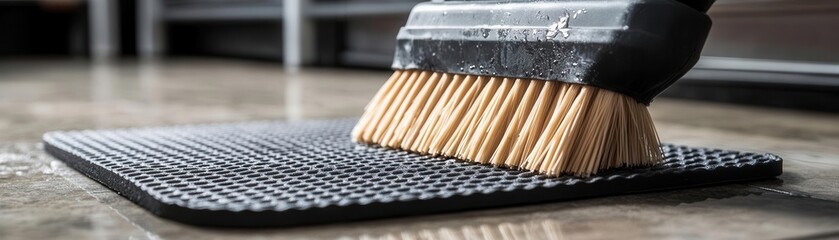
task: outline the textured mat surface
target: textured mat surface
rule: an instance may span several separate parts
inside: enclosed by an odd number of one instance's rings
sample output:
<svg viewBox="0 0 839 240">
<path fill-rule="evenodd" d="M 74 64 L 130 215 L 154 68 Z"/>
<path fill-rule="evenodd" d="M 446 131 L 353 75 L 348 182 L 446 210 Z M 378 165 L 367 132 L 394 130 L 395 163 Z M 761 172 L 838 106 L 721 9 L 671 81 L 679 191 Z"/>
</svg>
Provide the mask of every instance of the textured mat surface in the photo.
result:
<svg viewBox="0 0 839 240">
<path fill-rule="evenodd" d="M 775 155 L 664 145 L 665 163 L 656 167 L 614 170 L 585 179 L 570 177 L 551 178 L 524 172 L 419 155 L 400 151 L 358 145 L 351 142 L 348 135 L 356 120 L 327 120 L 294 123 L 266 122 L 93 131 L 55 132 L 44 134 L 45 150 L 80 172 L 98 181 L 153 213 L 163 217 L 191 224 L 225 226 L 273 226 L 307 224 L 421 214 L 659 190 L 727 182 L 770 178 L 781 174 L 781 159 Z"/>
</svg>

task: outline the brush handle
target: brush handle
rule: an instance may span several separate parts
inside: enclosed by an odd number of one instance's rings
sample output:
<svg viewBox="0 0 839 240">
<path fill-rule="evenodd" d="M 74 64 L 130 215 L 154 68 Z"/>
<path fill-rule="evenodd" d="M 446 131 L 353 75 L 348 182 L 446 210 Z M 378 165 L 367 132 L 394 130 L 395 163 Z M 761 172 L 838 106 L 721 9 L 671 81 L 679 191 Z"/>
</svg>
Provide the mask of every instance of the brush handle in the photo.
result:
<svg viewBox="0 0 839 240">
<path fill-rule="evenodd" d="M 674 0 L 688 6 L 698 11 L 703 13 L 707 12 L 716 0 Z M 432 2 L 458 1 L 498 1 L 496 0 L 432 0 Z M 527 2 L 533 0 L 506 0 L 512 2 Z"/>
<path fill-rule="evenodd" d="M 702 12 L 707 12 L 716 0 L 675 0 L 681 3 L 691 7 L 696 10 Z"/>
</svg>

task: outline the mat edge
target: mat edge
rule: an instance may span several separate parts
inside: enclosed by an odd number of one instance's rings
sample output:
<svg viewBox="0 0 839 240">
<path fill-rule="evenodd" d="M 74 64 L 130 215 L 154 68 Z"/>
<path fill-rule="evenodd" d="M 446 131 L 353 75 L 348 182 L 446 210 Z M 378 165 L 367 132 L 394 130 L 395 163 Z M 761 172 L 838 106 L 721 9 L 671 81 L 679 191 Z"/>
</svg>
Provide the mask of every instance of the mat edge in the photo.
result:
<svg viewBox="0 0 839 240">
<path fill-rule="evenodd" d="M 301 210 L 292 209 L 281 212 L 267 210 L 263 211 L 231 211 L 204 209 L 194 209 L 174 204 L 165 203 L 155 198 L 136 185 L 123 179 L 119 175 L 89 161 L 80 158 L 50 143 L 47 136 L 52 133 L 45 134 L 43 141 L 44 148 L 48 153 L 89 178 L 112 190 L 155 215 L 168 219 L 192 225 L 223 227 L 282 227 L 332 223 L 344 221 L 377 219 L 384 218 L 413 216 L 430 214 L 459 212 L 472 210 L 583 199 L 605 196 L 612 196 L 690 188 L 736 182 L 742 182 L 774 178 L 782 174 L 782 158 L 773 154 L 775 160 L 768 164 L 748 165 L 751 170 L 736 170 L 744 167 L 721 167 L 717 169 L 732 170 L 738 175 L 716 181 L 706 182 L 695 181 L 703 174 L 716 174 L 717 172 L 700 170 L 686 171 L 697 176 L 681 175 L 686 182 L 677 183 L 670 181 L 666 184 L 651 188 L 643 188 L 644 184 L 640 184 L 630 179 L 629 185 L 633 186 L 624 191 L 612 193 L 593 193 L 586 190 L 584 186 L 572 185 L 568 188 L 584 193 L 568 198 L 556 197 L 540 198 L 537 196 L 562 188 L 562 185 L 529 190 L 525 194 L 500 191 L 489 194 L 477 193 L 465 196 L 459 195 L 407 202 L 401 201 L 372 203 L 322 208 L 314 207 Z M 338 208 L 348 217 L 314 221 L 304 219 L 318 219 L 319 212 L 335 212 L 332 208 Z M 532 195 L 537 195 L 536 200 L 508 201 L 503 204 L 492 204 L 492 200 L 501 197 L 527 198 Z M 400 204 L 408 205 L 408 208 L 422 208 L 417 205 L 435 206 L 433 211 L 399 211 L 407 208 Z M 117 187 L 101 180 L 108 178 L 120 180 Z M 451 201 L 461 201 L 469 204 L 465 208 Z M 354 217 L 354 212 L 364 212 L 368 215 L 361 217 Z M 220 223 L 211 219 L 225 217 L 227 221 Z M 368 209 L 375 209 L 378 215 L 370 215 Z M 605 184 L 602 180 L 589 184 Z M 658 179 L 638 178 L 642 180 L 653 181 Z M 81 169 L 91 169 L 91 175 Z M 743 178 L 743 172 L 752 174 Z M 453 205 L 458 207 L 441 207 Z"/>
</svg>

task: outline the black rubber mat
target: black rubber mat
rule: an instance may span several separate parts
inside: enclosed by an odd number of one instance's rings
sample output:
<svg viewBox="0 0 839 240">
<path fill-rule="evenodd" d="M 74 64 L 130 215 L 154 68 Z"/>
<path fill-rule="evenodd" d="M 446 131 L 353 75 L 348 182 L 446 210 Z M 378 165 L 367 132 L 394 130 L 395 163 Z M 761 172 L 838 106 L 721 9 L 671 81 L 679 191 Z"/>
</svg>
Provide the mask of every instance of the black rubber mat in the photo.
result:
<svg viewBox="0 0 839 240">
<path fill-rule="evenodd" d="M 588 178 L 563 177 L 553 178 L 525 172 L 420 155 L 399 151 L 353 144 L 348 137 L 355 120 L 327 120 L 292 123 L 265 122 L 91 131 L 45 133 L 44 140 L 46 150 L 80 172 L 98 181 L 153 213 L 165 218 L 192 224 L 223 226 L 274 226 L 318 223 L 442 212 L 679 188 L 727 182 L 771 178 L 781 174 L 781 159 L 775 155 L 664 145 L 665 163 L 655 167 L 613 170 Z"/>
</svg>

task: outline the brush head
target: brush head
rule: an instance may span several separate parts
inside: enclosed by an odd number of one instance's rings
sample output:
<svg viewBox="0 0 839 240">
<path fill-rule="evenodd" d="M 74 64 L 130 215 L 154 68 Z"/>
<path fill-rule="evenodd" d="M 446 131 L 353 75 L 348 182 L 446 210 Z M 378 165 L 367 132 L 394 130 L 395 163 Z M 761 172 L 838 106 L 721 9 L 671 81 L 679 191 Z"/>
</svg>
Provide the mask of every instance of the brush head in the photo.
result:
<svg viewBox="0 0 839 240">
<path fill-rule="evenodd" d="M 422 70 L 461 74 L 548 80 L 590 85 L 624 94 L 646 104 L 683 75 L 696 63 L 712 22 L 704 12 L 712 1 L 700 1 L 709 4 L 688 5 L 672 0 L 637 0 L 617 1 L 595 0 L 525 2 L 515 1 L 441 1 L 418 4 L 412 11 L 406 25 L 399 31 L 393 69 Z"/>
</svg>

